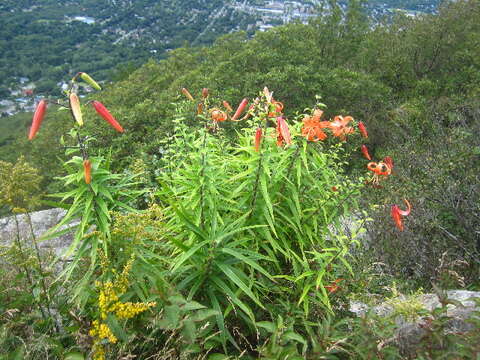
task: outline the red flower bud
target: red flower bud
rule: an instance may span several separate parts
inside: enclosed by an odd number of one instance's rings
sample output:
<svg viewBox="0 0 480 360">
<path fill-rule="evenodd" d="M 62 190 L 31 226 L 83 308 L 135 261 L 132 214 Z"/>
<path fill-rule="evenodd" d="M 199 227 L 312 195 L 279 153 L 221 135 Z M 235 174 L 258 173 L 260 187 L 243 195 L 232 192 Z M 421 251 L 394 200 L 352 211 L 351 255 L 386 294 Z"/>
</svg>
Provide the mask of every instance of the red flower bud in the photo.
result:
<svg viewBox="0 0 480 360">
<path fill-rule="evenodd" d="M 282 146 L 285 141 L 286 145 L 290 145 L 292 144 L 290 132 L 287 124 L 283 118 L 284 117 L 277 117 L 277 144 L 278 146 Z"/>
<path fill-rule="evenodd" d="M 257 152 L 259 151 L 262 138 L 262 128 L 257 128 L 255 136 L 255 151 Z"/>
<path fill-rule="evenodd" d="M 120 124 L 117 121 L 110 113 L 103 104 L 98 101 L 94 101 L 93 100 L 92 105 L 100 116 L 106 120 L 113 128 L 119 132 L 124 132 L 124 130 Z"/>
<path fill-rule="evenodd" d="M 202 91 L 202 96 L 204 99 L 208 97 L 209 95 L 209 89 L 207 88 L 203 88 Z"/>
<path fill-rule="evenodd" d="M 42 99 L 38 104 L 35 111 L 33 118 L 32 123 L 28 137 L 29 140 L 32 140 L 35 136 L 39 129 L 45 115 L 47 106 L 47 101 Z"/>
<path fill-rule="evenodd" d="M 186 88 L 182 88 L 181 92 L 182 90 L 182 92 L 187 98 L 188 99 L 192 101 L 194 101 L 194 98 L 193 97 Z"/>
<path fill-rule="evenodd" d="M 366 127 L 363 122 L 360 121 L 358 124 L 358 127 L 361 134 L 364 138 L 368 138 L 368 133 Z"/>
<path fill-rule="evenodd" d="M 200 102 L 197 106 L 197 115 L 201 115 L 203 112 L 203 104 L 201 103 Z"/>
<path fill-rule="evenodd" d="M 232 118 L 232 120 L 236 120 L 241 114 L 244 110 L 248 103 L 248 99 L 246 98 L 244 98 L 239 105 L 235 113 Z"/>
<path fill-rule="evenodd" d="M 231 106 L 227 101 L 223 101 L 223 105 L 228 112 L 232 112 L 233 110 Z"/>
<path fill-rule="evenodd" d="M 86 184 L 90 184 L 91 182 L 91 163 L 89 159 L 83 161 L 84 173 L 85 182 Z"/>
<path fill-rule="evenodd" d="M 366 145 L 362 145 L 361 148 L 362 153 L 364 157 L 368 160 L 371 160 L 371 157 L 369 153 L 368 149 Z"/>
<path fill-rule="evenodd" d="M 75 120 L 78 124 L 79 126 L 83 126 L 83 119 L 81 110 L 80 105 L 80 101 L 77 95 L 77 94 L 72 92 L 69 96 L 69 100 L 70 108 L 72 114 Z"/>
</svg>

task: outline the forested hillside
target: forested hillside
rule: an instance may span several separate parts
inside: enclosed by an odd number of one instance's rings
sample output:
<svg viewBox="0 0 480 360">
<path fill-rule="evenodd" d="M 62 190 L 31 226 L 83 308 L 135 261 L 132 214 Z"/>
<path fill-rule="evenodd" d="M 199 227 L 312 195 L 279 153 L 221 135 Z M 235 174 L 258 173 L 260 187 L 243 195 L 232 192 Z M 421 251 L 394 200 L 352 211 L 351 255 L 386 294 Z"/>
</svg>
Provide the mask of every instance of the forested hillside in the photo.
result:
<svg viewBox="0 0 480 360">
<path fill-rule="evenodd" d="M 426 316 L 427 335 L 419 339 L 414 355 L 407 355 L 392 340 L 397 317 L 381 321 L 375 316 L 357 319 L 348 311 L 351 299 L 375 303 L 378 298 L 443 289 L 480 289 L 480 257 L 480 3 L 476 0 L 461 0 L 443 4 L 437 13 L 412 17 L 401 13 L 375 26 L 355 0 L 345 12 L 339 5 L 307 24 L 292 23 L 250 36 L 242 31 L 221 36 L 210 46 L 182 46 L 169 52 L 167 58 L 151 61 L 98 91 L 84 92 L 85 77 L 75 77 L 66 95 L 45 97 L 32 125 L 24 119 L 18 137 L 6 139 L 0 149 L 0 171 L 2 211 L 11 215 L 59 205 L 69 209 L 66 220 L 80 218 L 61 282 L 42 268 L 42 260 L 17 245 L 6 253 L 6 263 L 21 274 L 15 280 L 6 275 L 0 299 L 3 333 L 0 355 L 25 354 L 32 359 L 41 354 L 78 354 L 73 359 L 155 358 L 164 359 L 296 359 L 439 358 L 447 353 L 460 359 L 472 359 L 479 354 L 478 321 L 472 321 L 474 330 L 446 334 L 447 308 L 425 313 L 416 302 L 396 304 L 396 311 L 406 318 Z M 35 271 L 22 273 L 28 259 Z M 38 332 L 50 342 L 38 341 Z"/>
</svg>

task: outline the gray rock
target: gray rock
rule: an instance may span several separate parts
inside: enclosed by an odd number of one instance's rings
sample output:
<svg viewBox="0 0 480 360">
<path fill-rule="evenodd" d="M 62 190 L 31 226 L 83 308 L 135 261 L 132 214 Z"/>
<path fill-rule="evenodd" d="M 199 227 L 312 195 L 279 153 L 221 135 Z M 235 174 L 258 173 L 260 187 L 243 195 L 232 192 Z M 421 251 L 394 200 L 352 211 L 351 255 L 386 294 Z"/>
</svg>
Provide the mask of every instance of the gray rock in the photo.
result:
<svg viewBox="0 0 480 360">
<path fill-rule="evenodd" d="M 39 239 L 49 230 L 60 222 L 67 212 L 63 209 L 56 208 L 30 213 L 33 231 L 36 238 Z M 65 234 L 53 239 L 46 240 L 38 242 L 39 248 L 43 251 L 50 251 L 59 256 L 66 250 L 72 241 L 73 237 L 73 230 Z M 15 220 L 15 216 L 0 218 L 0 246 L 7 246 L 14 242 L 17 232 L 17 226 Z M 30 226 L 28 220 L 27 215 L 23 214 L 16 215 L 18 223 L 18 231 L 23 244 L 33 246 Z M 70 227 L 79 223 L 75 222 L 68 225 Z M 66 229 L 66 226 L 61 229 Z"/>
<path fill-rule="evenodd" d="M 364 303 L 357 301 L 350 302 L 350 311 L 361 317 L 365 317 L 369 311 L 379 316 L 384 317 L 395 316 L 395 321 L 397 329 L 393 337 L 385 342 L 387 343 L 393 343 L 397 345 L 401 353 L 408 358 L 415 356 L 416 350 L 423 339 L 427 335 L 432 317 L 428 315 L 419 317 L 415 322 L 395 315 L 395 303 L 406 301 L 414 301 L 421 304 L 424 310 L 430 312 L 442 306 L 439 297 L 435 294 L 423 294 L 411 299 L 401 295 L 399 298 L 387 301 L 376 306 L 371 307 Z M 474 298 L 480 299 L 480 292 L 461 290 L 451 290 L 446 292 L 448 300 L 453 300 L 454 304 L 448 303 L 446 314 L 447 318 L 444 328 L 445 333 L 461 333 L 475 330 L 475 325 L 468 321 L 480 313 L 480 307 L 475 303 Z"/>
</svg>

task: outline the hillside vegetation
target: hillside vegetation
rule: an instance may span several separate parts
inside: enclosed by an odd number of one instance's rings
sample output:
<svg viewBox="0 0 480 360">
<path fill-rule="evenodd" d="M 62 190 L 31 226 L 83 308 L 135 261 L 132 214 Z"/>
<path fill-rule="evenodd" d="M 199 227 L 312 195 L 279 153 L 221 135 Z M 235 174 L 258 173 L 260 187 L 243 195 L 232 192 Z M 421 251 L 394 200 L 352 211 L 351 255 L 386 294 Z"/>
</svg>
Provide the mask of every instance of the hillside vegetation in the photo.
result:
<svg viewBox="0 0 480 360">
<path fill-rule="evenodd" d="M 31 317 L 12 316 L 1 325 L 15 335 L 4 337 L 4 352 L 28 354 L 32 358 L 43 352 L 94 354 L 96 359 L 129 357 L 168 359 L 320 359 L 404 358 L 401 351 L 387 341 L 394 325 L 351 319 L 347 310 L 351 298 L 367 299 L 421 289 L 479 288 L 480 268 L 480 22 L 480 2 L 465 0 L 444 4 L 437 15 L 399 16 L 373 27 L 354 0 L 345 14 L 339 8 L 309 24 L 288 24 L 249 38 L 243 31 L 222 36 L 210 47 L 179 47 L 161 61 L 151 61 L 82 101 L 84 127 L 74 125 L 70 112 L 50 104 L 43 125 L 33 141 L 26 140 L 27 127 L 15 141 L 5 139 L 0 149 L 4 177 L 5 184 L 30 184 L 27 192 L 5 187 L 19 196 L 2 195 L 4 211 L 29 211 L 54 204 L 39 200 L 29 206 L 15 199 L 55 192 L 70 211 L 67 219 L 82 217 L 72 248 L 73 259 L 63 273 L 67 290 L 66 298 L 52 299 L 47 289 L 27 283 L 30 275 L 16 280 L 36 289 L 36 302 L 17 302 Z M 435 313 L 432 334 L 418 349 L 417 358 L 434 359 L 448 351 L 465 360 L 478 355 L 478 333 L 474 332 L 436 342 L 445 322 Z M 343 123 L 339 134 L 333 122 L 316 124 L 326 132 L 325 140 L 313 142 L 304 123 L 321 115 L 322 122 L 340 115 L 353 117 L 351 129 Z M 238 121 L 219 121 L 233 116 L 222 102 L 227 101 L 235 108 L 243 98 L 258 99 L 251 110 L 251 118 Z M 394 160 L 386 176 L 371 177 L 359 147 L 367 144 L 373 162 Z M 116 132 L 96 114 L 88 100 L 99 100 L 112 112 L 126 132 Z M 29 327 L 56 341 L 56 346 L 24 348 L 21 341 L 35 342 Z M 391 205 L 402 204 L 405 198 L 412 207 L 401 223 L 391 221 Z M 49 282 L 38 258 L 34 267 L 37 278 Z M 368 138 L 359 136 L 359 121 L 367 126 Z M 9 305 L 20 286 L 4 296 Z M 195 97 L 192 102 L 181 93 L 184 87 Z M 360 227 L 344 229 L 345 219 Z M 50 312 L 49 305 L 59 310 L 57 319 Z M 14 250 L 8 262 L 20 261 Z M 8 174 L 24 176 L 20 182 Z"/>
</svg>

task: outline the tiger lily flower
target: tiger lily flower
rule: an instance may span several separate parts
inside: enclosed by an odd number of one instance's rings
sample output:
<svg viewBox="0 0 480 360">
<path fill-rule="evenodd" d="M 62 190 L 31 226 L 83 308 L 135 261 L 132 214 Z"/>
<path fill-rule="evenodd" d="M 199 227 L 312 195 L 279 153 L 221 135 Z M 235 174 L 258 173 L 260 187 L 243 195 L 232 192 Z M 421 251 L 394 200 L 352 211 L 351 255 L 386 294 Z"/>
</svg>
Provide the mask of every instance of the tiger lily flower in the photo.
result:
<svg viewBox="0 0 480 360">
<path fill-rule="evenodd" d="M 391 216 L 399 230 L 402 231 L 404 230 L 404 227 L 402 219 L 403 216 L 407 216 L 410 214 L 411 210 L 411 206 L 408 200 L 404 199 L 404 203 L 405 202 L 407 206 L 407 210 L 401 210 L 398 205 L 395 204 L 391 206 Z"/>
<path fill-rule="evenodd" d="M 386 156 L 383 160 L 384 163 L 389 167 L 392 172 L 394 165 L 393 159 L 390 156 Z"/>
<path fill-rule="evenodd" d="M 284 107 L 283 103 L 280 102 L 273 99 L 271 103 L 275 106 L 275 110 L 273 112 L 269 112 L 268 115 L 268 117 L 275 117 L 281 115 Z"/>
<path fill-rule="evenodd" d="M 341 279 L 337 279 L 330 283 L 330 285 L 326 285 L 325 288 L 328 292 L 329 294 L 333 293 L 337 291 L 342 288 L 338 285 L 341 281 L 345 280 L 340 278 Z"/>
<path fill-rule="evenodd" d="M 287 124 L 283 118 L 283 117 L 279 116 L 278 118 L 277 116 L 277 129 L 276 127 L 277 135 L 277 145 L 279 146 L 283 146 L 284 142 L 287 146 L 292 144 L 290 132 Z"/>
<path fill-rule="evenodd" d="M 326 139 L 327 135 L 322 129 L 329 127 L 329 121 L 320 121 L 320 119 L 323 114 L 323 110 L 316 109 L 313 114 L 313 116 L 306 116 L 303 120 L 303 124 L 301 132 L 302 136 L 306 137 L 308 141 L 322 141 Z"/>
<path fill-rule="evenodd" d="M 31 140 L 34 138 L 39 129 L 45 115 L 47 106 L 47 101 L 43 99 L 38 103 L 38 104 L 34 113 L 34 114 L 31 127 L 29 132 L 28 139 Z"/>
<path fill-rule="evenodd" d="M 227 118 L 227 114 L 223 111 L 220 110 L 216 108 L 210 110 L 210 114 L 213 121 L 214 120 L 216 122 L 222 122 L 226 120 Z"/>
<path fill-rule="evenodd" d="M 346 140 L 346 135 L 351 134 L 354 132 L 354 128 L 349 126 L 346 126 L 354 119 L 350 116 L 348 116 L 344 117 L 339 115 L 340 116 L 335 116 L 334 120 L 330 122 L 329 127 L 331 129 L 333 136 L 338 137 L 343 141 Z"/>
</svg>

